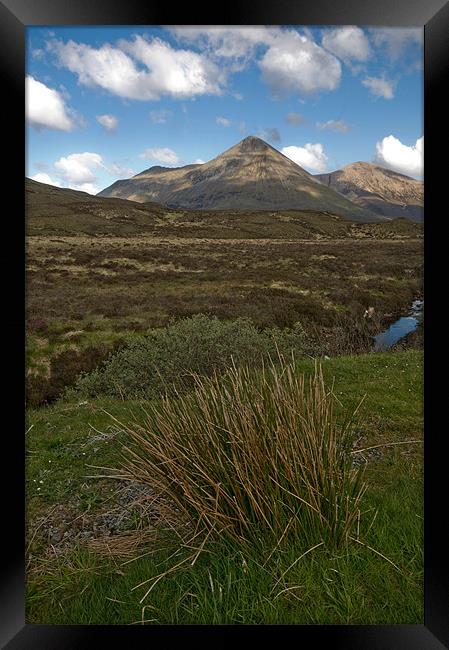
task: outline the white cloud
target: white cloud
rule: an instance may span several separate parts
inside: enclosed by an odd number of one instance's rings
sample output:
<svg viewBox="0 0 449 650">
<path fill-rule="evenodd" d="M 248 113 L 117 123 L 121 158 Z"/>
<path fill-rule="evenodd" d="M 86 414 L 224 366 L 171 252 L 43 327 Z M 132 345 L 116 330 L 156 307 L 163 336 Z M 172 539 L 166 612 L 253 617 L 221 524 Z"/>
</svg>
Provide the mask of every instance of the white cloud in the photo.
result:
<svg viewBox="0 0 449 650">
<path fill-rule="evenodd" d="M 26 95 L 26 117 L 29 123 L 38 129 L 42 129 L 46 128 L 66 131 L 71 131 L 74 127 L 74 123 L 71 117 L 63 99 L 59 92 L 34 79 L 31 75 L 27 75 L 25 83 Z"/>
<path fill-rule="evenodd" d="M 341 77 L 341 65 L 336 58 L 311 40 L 295 31 L 291 30 L 283 32 L 282 36 L 272 44 L 258 63 L 262 71 L 262 78 L 269 86 L 274 96 L 279 96 L 292 92 L 298 92 L 304 94 L 312 93 L 316 91 L 325 90 L 329 91 L 337 88 Z"/>
<path fill-rule="evenodd" d="M 255 49 L 258 45 L 270 45 L 278 38 L 281 31 L 279 27 L 249 26 L 209 26 L 187 27 L 169 27 L 171 33 L 181 41 L 190 43 L 207 50 L 215 57 L 231 59 L 248 59 L 253 56 Z"/>
<path fill-rule="evenodd" d="M 323 47 L 337 56 L 347 63 L 353 61 L 365 61 L 369 59 L 371 55 L 371 51 L 369 42 L 364 32 L 361 28 L 354 26 L 344 26 L 326 30 L 323 35 L 322 42 Z"/>
<path fill-rule="evenodd" d="M 97 48 L 71 40 L 66 43 L 59 41 L 52 41 L 47 48 L 57 56 L 58 63 L 77 75 L 80 83 L 87 86 L 100 88 L 124 98 L 142 100 L 157 100 L 163 95 L 181 98 L 207 94 L 220 94 L 225 78 L 220 69 L 204 56 L 188 50 L 175 50 L 167 43 L 158 38 L 150 40 L 136 35 L 133 41 L 120 40 L 117 46 L 105 44 Z"/>
<path fill-rule="evenodd" d="M 323 145 L 319 143 L 314 144 L 308 143 L 303 146 L 305 147 L 293 146 L 284 147 L 280 152 L 308 171 L 313 172 L 323 172 L 327 170 L 328 158 L 324 151 Z"/>
<path fill-rule="evenodd" d="M 115 131 L 118 125 L 118 119 L 115 117 L 111 115 L 106 114 L 104 115 L 96 116 L 97 121 L 108 131 Z"/>
<path fill-rule="evenodd" d="M 221 126 L 228 127 L 232 124 L 231 120 L 221 116 L 220 116 L 216 118 L 216 123 Z"/>
<path fill-rule="evenodd" d="M 260 131 L 258 135 L 264 140 L 277 143 L 280 142 L 281 138 L 279 131 L 277 128 L 265 128 Z"/>
<path fill-rule="evenodd" d="M 173 113 L 169 110 L 165 109 L 162 109 L 158 110 L 153 110 L 149 113 L 151 121 L 155 124 L 161 124 L 166 123 L 168 119 L 172 114 Z"/>
<path fill-rule="evenodd" d="M 372 94 L 378 97 L 382 97 L 385 99 L 392 99 L 394 95 L 395 82 L 388 80 L 384 77 L 366 77 L 362 82 L 363 85 L 368 88 Z"/>
<path fill-rule="evenodd" d="M 85 192 L 94 195 L 98 194 L 100 190 L 99 186 L 98 186 L 93 183 L 83 183 L 81 184 L 71 184 L 69 187 L 72 189 Z"/>
<path fill-rule="evenodd" d="M 376 144 L 376 161 L 397 172 L 416 177 L 422 177 L 423 173 L 424 157 L 424 137 L 417 139 L 415 145 L 409 146 L 403 144 L 399 139 L 392 135 L 388 135 Z"/>
<path fill-rule="evenodd" d="M 51 178 L 50 175 L 44 172 L 40 172 L 30 177 L 31 179 L 41 183 L 43 183 L 60 187 L 60 182 Z"/>
<path fill-rule="evenodd" d="M 194 162 L 194 164 L 205 164 L 205 161 L 201 159 L 196 159 Z"/>
<path fill-rule="evenodd" d="M 413 44 L 418 45 L 422 47 L 423 43 L 423 28 L 403 28 L 393 27 L 391 28 L 374 28 L 369 31 L 372 41 L 375 46 L 386 49 L 388 55 L 392 60 L 396 60 L 402 56 L 407 48 Z"/>
<path fill-rule="evenodd" d="M 107 171 L 112 175 L 116 176 L 120 178 L 128 178 L 132 176 L 136 173 L 133 169 L 122 165 L 117 163 L 113 163 L 107 166 Z"/>
<path fill-rule="evenodd" d="M 321 130 L 325 130 L 327 129 L 335 131 L 342 133 L 346 133 L 349 131 L 349 127 L 344 121 L 340 120 L 329 120 L 323 123 L 319 122 L 316 123 L 317 128 Z"/>
<path fill-rule="evenodd" d="M 286 118 L 287 123 L 292 124 L 290 125 L 298 126 L 305 123 L 306 120 L 305 120 L 304 116 L 298 113 L 294 112 L 289 112 Z"/>
<path fill-rule="evenodd" d="M 68 188 L 85 192 L 96 195 L 99 191 L 97 173 L 104 172 L 112 176 L 123 178 L 127 178 L 135 174 L 134 170 L 130 168 L 114 162 L 110 164 L 106 164 L 103 158 L 100 154 L 91 152 L 69 154 L 68 156 L 59 158 L 52 166 L 42 163 L 36 163 L 35 166 L 43 170 L 31 177 L 34 180 L 64 188 Z"/>
<path fill-rule="evenodd" d="M 175 165 L 181 161 L 176 153 L 176 152 L 169 148 L 147 148 L 143 153 L 139 155 L 139 158 L 146 160 L 151 160 L 162 163 L 170 165 Z"/>
<path fill-rule="evenodd" d="M 37 49 L 32 49 L 31 52 L 32 57 L 36 59 L 40 59 L 44 58 L 45 54 L 45 52 L 44 50 L 40 48 L 35 48 Z"/>
<path fill-rule="evenodd" d="M 89 152 L 71 154 L 66 157 L 62 157 L 53 164 L 59 177 L 62 181 L 63 186 L 73 189 L 87 192 L 91 194 L 96 194 L 99 190 L 96 184 L 97 178 L 95 171 L 102 169 L 106 169 L 100 154 Z"/>
</svg>

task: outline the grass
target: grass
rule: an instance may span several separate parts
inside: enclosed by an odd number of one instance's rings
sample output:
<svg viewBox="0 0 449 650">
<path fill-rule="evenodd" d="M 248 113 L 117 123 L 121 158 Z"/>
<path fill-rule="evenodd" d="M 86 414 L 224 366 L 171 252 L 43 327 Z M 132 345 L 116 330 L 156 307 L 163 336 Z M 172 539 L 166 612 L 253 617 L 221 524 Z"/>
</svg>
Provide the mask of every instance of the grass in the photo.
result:
<svg viewBox="0 0 449 650">
<path fill-rule="evenodd" d="M 148 485 L 156 492 L 164 494 L 176 504 L 180 516 L 198 528 L 202 524 L 206 535 L 229 537 L 238 542 L 256 544 L 262 531 L 272 534 L 276 549 L 292 537 L 304 539 L 309 543 L 336 547 L 347 544 L 360 512 L 360 503 L 365 489 L 360 470 L 352 470 L 351 451 L 357 439 L 351 417 L 339 427 L 334 414 L 335 395 L 324 383 L 321 368 L 316 366 L 314 375 L 306 382 L 303 374 L 298 374 L 294 361 L 281 357 L 274 362 L 270 360 L 258 371 L 234 367 L 221 377 L 206 378 L 195 375 L 194 391 L 186 395 L 164 398 L 147 406 L 145 423 L 139 426 L 121 425 L 129 435 L 133 444 L 127 447 L 124 477 Z"/>
<path fill-rule="evenodd" d="M 205 313 L 223 320 L 250 319 L 257 328 L 289 328 L 299 321 L 310 337 L 326 346 L 328 355 L 366 350 L 366 341 L 352 335 L 359 330 L 365 308 L 373 305 L 380 330 L 405 311 L 422 288 L 422 241 L 414 230 L 386 239 L 378 224 L 355 224 L 340 239 L 316 239 L 314 231 L 308 231 L 307 238 L 277 239 L 235 239 L 190 237 L 162 232 L 157 236 L 150 233 L 132 236 L 48 235 L 29 235 L 27 251 L 27 367 L 33 387 L 37 387 L 35 405 L 46 398 L 46 391 L 53 400 L 55 392 L 51 386 L 52 360 L 68 349 L 82 351 L 90 347 L 111 349 L 123 341 L 133 340 L 150 329 L 165 327 L 169 322 Z M 64 385 L 74 384 L 75 376 L 69 371 Z M 363 227 L 370 236 L 360 237 Z"/>
<path fill-rule="evenodd" d="M 422 623 L 421 519 L 417 516 L 404 521 L 402 504 L 413 498 L 409 485 L 393 484 L 396 494 L 395 502 L 381 499 L 386 511 L 378 516 L 375 531 L 368 534 L 367 540 L 374 546 L 381 544 L 384 553 L 393 557 L 399 565 L 399 571 L 367 548 L 355 545 L 341 553 L 333 553 L 320 548 L 305 556 L 289 570 L 273 590 L 274 585 L 281 576 L 305 551 L 300 541 L 275 560 L 263 566 L 269 550 L 243 553 L 235 546 L 218 543 L 209 554 L 200 556 L 193 567 L 186 563 L 183 569 L 159 582 L 145 600 L 141 602 L 148 585 L 135 589 L 136 585 L 170 566 L 169 553 L 164 552 L 126 564 L 101 557 L 80 548 L 52 563 L 50 577 L 47 573 L 34 580 L 28 598 L 29 622 L 80 624 L 339 624 L 397 624 Z"/>
<path fill-rule="evenodd" d="M 250 319 L 256 328 L 291 328 L 299 321 L 310 339 L 326 345 L 328 355 L 366 351 L 366 332 L 360 337 L 360 321 L 366 308 L 373 305 L 380 328 L 405 310 L 422 287 L 422 225 L 399 219 L 382 223 L 356 223 L 331 214 L 308 211 L 207 211 L 169 210 L 160 205 L 94 197 L 67 190 L 57 190 L 28 180 L 26 220 L 27 296 L 27 398 L 30 406 L 55 400 L 67 386 L 73 385 L 80 372 L 92 369 L 115 348 L 133 340 L 150 329 L 166 327 L 168 323 L 202 313 L 224 320 Z"/>
<path fill-rule="evenodd" d="M 41 624 L 209 624 L 422 623 L 422 352 L 415 350 L 353 355 L 369 350 L 372 336 L 406 309 L 422 288 L 422 226 L 401 220 L 377 224 L 353 223 L 332 215 L 305 211 L 251 212 L 167 210 L 161 206 L 56 192 L 30 184 L 27 202 L 27 385 L 34 391 L 27 414 L 27 622 Z M 282 376 L 274 370 L 257 371 L 255 359 L 260 347 L 272 353 L 274 332 L 304 356 Z M 119 391 L 64 392 L 83 371 L 89 371 L 123 346 L 106 367 L 107 380 L 122 381 Z M 224 386 L 212 374 L 223 371 L 239 348 L 241 362 L 252 364 L 254 373 L 236 367 Z M 127 481 L 114 479 L 102 468 L 118 466 L 124 444 L 139 456 L 127 455 Z M 336 435 L 345 431 L 363 470 L 352 471 Z M 192 382 L 180 389 L 179 368 L 212 375 L 192 392 Z M 179 395 L 162 402 L 154 380 L 156 367 L 164 377 L 163 386 L 178 382 Z M 323 385 L 306 354 L 333 357 L 323 362 Z M 353 413 L 365 395 L 358 424 L 344 429 L 344 413 Z M 369 323 L 362 317 L 367 306 L 375 307 L 375 317 Z M 154 499 L 161 481 L 172 495 Z M 161 472 L 160 462 L 169 460 L 170 472 Z M 191 462 L 173 455 L 175 450 L 185 453 Z M 138 434 L 132 445 L 126 427 Z M 419 332 L 406 345 L 419 345 Z M 205 319 L 201 334 L 197 318 Z"/>
<path fill-rule="evenodd" d="M 161 624 L 262 623 L 316 623 L 357 624 L 423 623 L 422 547 L 422 379 L 422 352 L 414 350 L 335 358 L 324 363 L 323 370 L 327 386 L 335 379 L 335 391 L 344 411 L 352 411 L 367 392 L 358 427 L 359 448 L 378 447 L 382 455 L 366 464 L 363 508 L 366 512 L 354 537 L 363 542 L 341 546 L 323 545 L 305 554 L 312 547 L 311 540 L 296 534 L 269 557 L 273 547 L 273 536 L 262 536 L 262 541 L 242 546 L 231 537 L 209 542 L 191 567 L 192 548 L 180 548 L 179 538 L 164 537 L 165 550 L 158 545 L 150 545 L 151 554 L 133 561 L 108 554 L 81 542 L 52 549 L 47 525 L 41 519 L 46 516 L 57 526 L 56 508 L 63 504 L 66 511 L 64 518 L 97 517 L 108 511 L 116 498 L 117 481 L 89 478 L 94 472 L 91 466 L 114 466 L 127 436 L 106 412 L 130 423 L 133 412 L 141 425 L 146 424 L 140 403 L 103 398 L 85 403 L 67 399 L 50 406 L 28 411 L 27 504 L 30 543 L 27 589 L 27 621 L 33 623 Z M 159 580 L 145 600 L 141 601 L 154 578 L 184 560 L 179 569 Z M 299 362 L 297 370 L 313 377 L 313 362 L 305 360 Z M 97 541 L 112 544 L 114 537 L 100 534 Z M 156 400 L 148 406 L 159 413 L 162 405 Z"/>
</svg>

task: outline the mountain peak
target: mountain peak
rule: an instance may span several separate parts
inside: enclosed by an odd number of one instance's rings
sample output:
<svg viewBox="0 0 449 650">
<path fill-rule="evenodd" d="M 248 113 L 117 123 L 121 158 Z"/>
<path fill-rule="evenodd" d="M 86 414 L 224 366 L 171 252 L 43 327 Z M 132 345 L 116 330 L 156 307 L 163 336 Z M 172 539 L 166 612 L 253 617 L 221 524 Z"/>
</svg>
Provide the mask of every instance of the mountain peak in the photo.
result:
<svg viewBox="0 0 449 650">
<path fill-rule="evenodd" d="M 423 183 L 403 174 L 393 171 L 378 164 L 361 161 L 357 161 L 331 173 L 316 175 L 316 179 L 348 198 L 355 203 L 377 214 L 391 218 L 404 217 L 417 221 L 423 221 Z"/>
<path fill-rule="evenodd" d="M 239 150 L 247 152 L 252 151 L 261 151 L 266 149 L 271 148 L 270 145 L 260 138 L 250 135 L 243 139 L 236 145 Z"/>
<path fill-rule="evenodd" d="M 320 183 L 298 165 L 262 139 L 253 135 L 249 135 L 211 160 L 199 166 L 193 165 L 175 169 L 163 170 L 159 167 L 147 171 L 102 191 L 100 196 L 112 196 L 137 200 L 145 200 L 162 203 L 170 207 L 207 210 L 211 209 L 286 210 L 293 209 L 326 212 L 364 221 L 377 221 L 376 216 Z"/>
</svg>

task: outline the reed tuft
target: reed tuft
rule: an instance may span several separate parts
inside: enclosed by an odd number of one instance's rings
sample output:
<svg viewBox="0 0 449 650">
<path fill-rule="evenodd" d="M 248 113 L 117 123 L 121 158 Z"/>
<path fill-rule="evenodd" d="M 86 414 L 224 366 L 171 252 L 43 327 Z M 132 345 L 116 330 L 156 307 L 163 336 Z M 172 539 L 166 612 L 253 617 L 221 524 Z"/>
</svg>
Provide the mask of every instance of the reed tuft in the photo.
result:
<svg viewBox="0 0 449 650">
<path fill-rule="evenodd" d="M 268 533 L 277 548 L 294 537 L 310 545 L 322 544 L 332 548 L 347 544 L 360 516 L 360 505 L 364 493 L 363 468 L 353 468 L 351 453 L 355 441 L 354 424 L 357 409 L 340 423 L 336 413 L 336 398 L 332 387 L 326 386 L 320 364 L 316 363 L 314 373 L 308 378 L 298 370 L 294 360 L 281 357 L 276 362 L 271 360 L 260 369 L 233 366 L 224 376 L 203 377 L 195 374 L 193 391 L 188 394 L 171 395 L 148 404 L 144 422 L 139 425 L 123 425 L 130 437 L 130 443 L 124 450 L 124 478 L 149 485 L 159 494 L 166 495 L 162 502 L 166 508 L 168 503 L 183 522 L 190 522 L 196 531 L 201 529 L 208 535 L 221 535 L 242 543 L 253 543 Z"/>
</svg>

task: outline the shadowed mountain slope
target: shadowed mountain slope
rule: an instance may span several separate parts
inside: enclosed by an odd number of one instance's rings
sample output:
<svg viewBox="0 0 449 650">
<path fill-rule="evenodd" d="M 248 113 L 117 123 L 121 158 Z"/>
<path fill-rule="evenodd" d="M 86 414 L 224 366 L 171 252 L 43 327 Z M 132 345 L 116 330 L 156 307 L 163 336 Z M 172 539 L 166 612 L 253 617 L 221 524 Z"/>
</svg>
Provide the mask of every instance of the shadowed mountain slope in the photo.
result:
<svg viewBox="0 0 449 650">
<path fill-rule="evenodd" d="M 129 179 L 117 181 L 97 196 L 124 198 L 141 202 L 156 201 L 170 207 L 205 210 L 233 210 L 237 209 L 252 210 L 310 210 L 335 214 L 358 221 L 379 221 L 384 219 L 320 183 L 311 175 L 291 160 L 259 138 L 249 136 L 207 163 L 176 168 L 152 167 Z"/>
<path fill-rule="evenodd" d="M 155 218 L 166 212 L 166 207 L 153 203 L 144 204 L 118 199 L 99 198 L 85 192 L 64 188 L 60 188 L 25 178 L 25 196 L 27 231 L 35 234 L 49 232 L 74 233 L 83 232 L 91 234 L 108 233 L 116 233 L 130 234 L 141 231 Z"/>
<path fill-rule="evenodd" d="M 155 203 L 140 203 L 128 200 L 93 196 L 84 192 L 52 186 L 26 178 L 26 235 L 59 235 L 64 236 L 89 235 L 95 237 L 111 236 L 118 237 L 139 236 L 214 240 L 264 239 L 281 240 L 313 240 L 376 237 L 374 238 L 421 237 L 422 225 L 404 219 L 388 220 L 376 223 L 366 223 L 350 220 L 334 214 L 310 210 L 199 210 L 175 209 Z"/>
<path fill-rule="evenodd" d="M 402 217 L 415 221 L 422 221 L 424 217 L 424 205 L 423 186 L 422 182 L 372 163 L 356 162 L 332 173 L 316 175 L 315 178 L 326 186 L 340 193 L 353 202 L 379 215 L 394 218 Z"/>
</svg>

